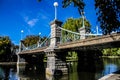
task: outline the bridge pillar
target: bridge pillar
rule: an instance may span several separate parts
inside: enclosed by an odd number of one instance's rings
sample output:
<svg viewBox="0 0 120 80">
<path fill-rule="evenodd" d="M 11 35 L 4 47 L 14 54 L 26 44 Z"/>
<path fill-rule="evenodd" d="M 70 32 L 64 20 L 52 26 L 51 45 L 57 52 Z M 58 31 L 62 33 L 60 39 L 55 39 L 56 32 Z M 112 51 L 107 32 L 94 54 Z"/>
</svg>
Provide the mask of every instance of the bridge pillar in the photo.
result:
<svg viewBox="0 0 120 80">
<path fill-rule="evenodd" d="M 47 63 L 46 74 L 51 75 L 59 75 L 68 74 L 68 70 L 65 57 L 67 56 L 63 55 L 62 56 L 63 52 L 62 54 L 58 52 L 53 51 L 45 53 L 47 54 Z"/>
<path fill-rule="evenodd" d="M 62 23 L 61 21 L 55 20 L 54 21 L 50 23 L 51 27 L 51 34 L 50 47 L 53 48 L 57 47 L 57 45 L 60 41 L 61 34 L 61 30 L 57 27 L 61 27 Z"/>
<path fill-rule="evenodd" d="M 90 29 L 86 27 L 81 27 L 79 30 L 80 35 L 80 39 L 85 39 L 89 36 L 85 35 L 90 32 Z"/>
<path fill-rule="evenodd" d="M 50 45 L 44 52 L 46 53 L 47 57 L 47 63 L 46 74 L 53 75 L 60 74 L 60 75 L 65 73 L 67 69 L 66 67 L 66 63 L 60 58 L 62 57 L 57 54 L 60 52 L 57 47 L 57 44 L 59 44 L 61 35 L 61 30 L 57 27 L 61 27 L 62 22 L 57 20 L 53 20 L 55 21 L 51 22 L 51 36 Z"/>
</svg>

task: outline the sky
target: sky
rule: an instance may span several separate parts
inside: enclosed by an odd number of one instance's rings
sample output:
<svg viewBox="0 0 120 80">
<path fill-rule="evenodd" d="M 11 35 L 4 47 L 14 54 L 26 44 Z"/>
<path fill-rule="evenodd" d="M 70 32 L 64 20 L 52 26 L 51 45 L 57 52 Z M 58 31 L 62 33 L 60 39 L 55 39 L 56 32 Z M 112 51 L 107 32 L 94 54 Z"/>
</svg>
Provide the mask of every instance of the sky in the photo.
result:
<svg viewBox="0 0 120 80">
<path fill-rule="evenodd" d="M 57 13 L 57 19 L 63 22 L 64 23 L 67 19 L 72 17 L 73 18 L 79 18 L 81 17 L 78 12 L 77 8 L 73 7 L 73 4 L 66 8 L 62 8 L 62 0 L 41 0 L 41 2 L 39 2 L 36 0 L 0 0 L 0 36 L 9 36 L 11 40 L 14 44 L 19 44 L 19 40 L 20 42 L 21 38 L 24 38 L 28 35 L 39 35 L 39 33 L 41 33 L 40 36 L 48 36 L 50 33 L 50 22 L 54 20 L 54 5 L 53 7 L 54 2 L 58 2 Z M 96 13 L 94 6 L 94 0 L 83 0 L 86 2 L 85 11 L 85 16 L 88 21 L 89 19 L 91 26 L 92 24 L 91 29 L 92 31 L 95 30 L 97 25 L 98 25 Z M 20 31 L 24 30 L 23 31 L 23 32 Z"/>
</svg>

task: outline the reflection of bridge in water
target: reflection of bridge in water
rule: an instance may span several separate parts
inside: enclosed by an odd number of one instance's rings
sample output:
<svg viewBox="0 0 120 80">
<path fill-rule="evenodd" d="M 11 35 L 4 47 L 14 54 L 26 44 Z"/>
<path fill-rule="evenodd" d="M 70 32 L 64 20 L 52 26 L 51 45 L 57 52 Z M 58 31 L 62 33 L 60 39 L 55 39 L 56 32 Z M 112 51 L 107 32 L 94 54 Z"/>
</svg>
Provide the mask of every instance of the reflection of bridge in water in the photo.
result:
<svg viewBox="0 0 120 80">
<path fill-rule="evenodd" d="M 69 51 L 74 51 L 77 53 L 78 57 L 78 70 L 86 70 L 87 72 L 87 69 L 84 69 L 91 65 L 92 63 L 93 67 L 89 67 L 88 70 L 88 71 L 92 71 L 97 70 L 94 68 L 94 64 L 95 65 L 102 55 L 101 52 L 101 50 L 105 48 L 109 48 L 120 47 L 119 42 L 120 44 L 120 33 L 116 33 L 108 35 L 106 35 L 92 34 L 87 32 L 88 30 L 84 27 L 83 27 L 79 29 L 79 33 L 73 32 L 69 30 L 63 29 L 61 26 L 62 22 L 58 21 L 59 20 L 54 20 L 51 24 L 51 34 L 50 38 L 47 39 L 40 44 L 39 42 L 33 46 L 25 47 L 21 40 L 20 48 L 18 54 L 20 57 L 25 59 L 25 61 L 31 64 L 35 64 L 44 65 L 43 60 L 45 53 L 47 57 L 47 64 L 46 73 L 50 75 L 56 74 L 63 75 L 61 74 L 66 74 L 68 70 L 66 62 L 66 55 L 67 55 Z M 64 32 L 65 30 L 67 34 L 66 35 L 62 35 L 63 30 Z M 79 66 L 84 66 L 81 68 L 79 68 Z M 97 36 L 98 35 L 100 36 Z"/>
</svg>

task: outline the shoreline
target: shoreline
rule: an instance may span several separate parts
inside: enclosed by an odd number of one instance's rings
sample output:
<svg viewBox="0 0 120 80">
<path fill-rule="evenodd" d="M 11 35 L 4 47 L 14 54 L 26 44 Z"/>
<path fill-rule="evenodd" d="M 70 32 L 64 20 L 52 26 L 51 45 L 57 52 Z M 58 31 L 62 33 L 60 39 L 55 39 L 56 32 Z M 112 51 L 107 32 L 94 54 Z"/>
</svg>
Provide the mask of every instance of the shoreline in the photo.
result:
<svg viewBox="0 0 120 80">
<path fill-rule="evenodd" d="M 120 56 L 102 56 L 102 58 L 120 58 Z"/>
<path fill-rule="evenodd" d="M 17 65 L 17 62 L 0 62 L 0 65 Z M 19 64 L 26 64 L 26 62 L 19 62 Z"/>
</svg>

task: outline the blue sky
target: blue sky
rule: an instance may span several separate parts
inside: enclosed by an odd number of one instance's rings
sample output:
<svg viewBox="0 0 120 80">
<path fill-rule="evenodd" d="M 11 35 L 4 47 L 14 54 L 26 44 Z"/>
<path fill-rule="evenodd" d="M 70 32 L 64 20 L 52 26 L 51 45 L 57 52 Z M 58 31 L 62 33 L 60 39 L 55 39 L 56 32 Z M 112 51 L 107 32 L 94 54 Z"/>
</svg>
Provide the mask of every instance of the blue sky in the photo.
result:
<svg viewBox="0 0 120 80">
<path fill-rule="evenodd" d="M 58 10 L 58 14 L 57 18 L 64 23 L 67 19 L 67 18 L 74 17 L 72 18 L 77 18 L 81 17 L 78 12 L 76 7 L 75 9 L 72 4 L 68 7 L 66 8 L 62 8 L 62 0 L 41 0 L 43 1 L 39 2 L 36 0 L 0 0 L 0 36 L 9 36 L 13 43 L 18 44 L 21 38 L 21 30 L 23 30 L 22 36 L 23 38 L 27 35 L 39 35 L 37 34 L 41 33 L 41 36 L 47 36 L 50 32 L 50 23 L 53 19 L 54 21 L 54 8 L 53 3 L 56 1 L 57 1 L 59 5 L 57 9 Z M 90 1 L 84 0 L 86 2 L 85 13 L 86 18 L 89 20 L 92 26 L 92 30 L 95 30 L 95 26 L 99 23 L 97 23 L 97 18 L 95 13 L 94 4 L 94 0 L 88 0 Z"/>
</svg>

